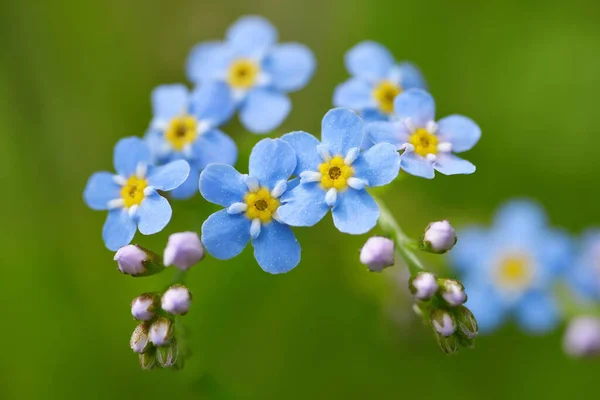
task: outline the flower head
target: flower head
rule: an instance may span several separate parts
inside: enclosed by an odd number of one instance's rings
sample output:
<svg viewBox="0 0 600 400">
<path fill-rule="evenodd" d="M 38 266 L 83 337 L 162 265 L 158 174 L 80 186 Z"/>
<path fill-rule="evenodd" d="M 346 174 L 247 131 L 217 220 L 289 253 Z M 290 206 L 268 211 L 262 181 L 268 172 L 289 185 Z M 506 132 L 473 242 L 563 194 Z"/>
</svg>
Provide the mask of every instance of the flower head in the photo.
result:
<svg viewBox="0 0 600 400">
<path fill-rule="evenodd" d="M 481 135 L 481 129 L 470 119 L 460 115 L 452 115 L 435 122 L 435 103 L 433 98 L 428 92 L 418 89 L 412 89 L 401 93 L 394 101 L 395 121 L 375 122 L 368 124 L 365 130 L 373 143 L 391 143 L 399 150 L 404 151 L 401 157 L 401 168 L 410 174 L 430 179 L 434 177 L 434 169 L 446 175 L 463 174 L 472 174 L 475 170 L 475 166 L 469 162 L 458 157 L 453 154 L 469 150 L 477 143 Z"/>
<path fill-rule="evenodd" d="M 349 109 L 338 108 L 329 111 L 324 117 L 322 123 L 322 143 L 306 132 L 295 132 L 284 135 L 282 139 L 291 144 L 295 151 L 297 159 L 296 175 L 300 177 L 300 184 L 283 196 L 278 212 L 280 220 L 291 226 L 314 226 L 331 208 L 335 226 L 342 232 L 353 234 L 364 234 L 374 227 L 379 216 L 379 208 L 365 188 L 386 185 L 396 177 L 399 171 L 399 157 L 394 147 L 386 143 L 377 144 L 365 151 L 359 150 L 363 139 L 363 119 Z"/>
<path fill-rule="evenodd" d="M 182 270 L 187 270 L 204 258 L 204 248 L 197 233 L 193 232 L 182 232 L 178 233 L 170 234 L 164 253 L 164 262 L 165 266 L 173 265 Z"/>
<path fill-rule="evenodd" d="M 289 226 L 280 220 L 279 213 L 281 197 L 288 192 L 288 180 L 296 168 L 296 158 L 293 148 L 286 142 L 280 139 L 265 139 L 257 143 L 250 156 L 248 176 L 238 173 L 233 167 L 222 164 L 211 164 L 200 175 L 200 192 L 205 199 L 226 208 L 211 215 L 202 225 L 202 241 L 207 251 L 213 256 L 219 259 L 230 259 L 240 254 L 250 240 L 254 248 L 254 255 L 258 263 L 268 273 L 284 273 L 294 268 L 300 261 L 300 246 Z"/>
<path fill-rule="evenodd" d="M 426 83 L 418 68 L 409 62 L 396 63 L 391 53 L 385 47 L 378 43 L 369 41 L 365 41 L 358 44 L 346 53 L 345 60 L 346 67 L 352 77 L 337 87 L 334 94 L 333 102 L 335 106 L 349 108 L 360 113 L 367 120 L 389 120 L 393 115 L 395 98 L 404 91 L 413 88 L 426 89 Z"/>
<path fill-rule="evenodd" d="M 208 42 L 199 44 L 192 50 L 187 63 L 187 73 L 190 80 L 196 84 L 205 84 L 215 82 L 225 82 L 240 113 L 241 121 L 247 129 L 255 133 L 265 133 L 278 127 L 287 116 L 291 108 L 291 103 L 286 93 L 298 90 L 305 86 L 311 77 L 315 68 L 315 60 L 313 54 L 306 46 L 296 43 L 277 44 L 277 31 L 266 19 L 256 16 L 247 16 L 239 19 L 228 29 L 225 42 Z"/>
<path fill-rule="evenodd" d="M 198 88 L 191 92 L 183 85 L 179 84 L 158 86 L 152 93 L 153 118 L 146 136 L 154 163 L 161 164 L 180 159 L 188 161 L 191 167 L 188 179 L 171 193 L 174 198 L 189 198 L 198 191 L 199 172 L 210 163 L 217 162 L 233 165 L 237 158 L 237 147 L 232 139 L 217 128 L 228 120 L 233 113 L 235 104 L 227 85 L 222 82 L 211 82 Z"/>
<path fill-rule="evenodd" d="M 103 228 L 103 238 L 107 248 L 114 251 L 130 243 L 134 236 L 137 229 L 144 235 L 154 234 L 162 230 L 170 220 L 172 212 L 169 202 L 158 193 L 158 191 L 170 191 L 178 187 L 187 179 L 190 169 L 189 164 L 183 160 L 174 161 L 159 167 L 154 166 L 151 161 L 150 151 L 144 142 L 139 138 L 131 137 L 120 140 L 115 147 L 114 156 L 114 163 L 117 174 L 112 174 L 108 172 L 98 172 L 91 176 L 84 191 L 84 199 L 88 206 L 95 210 L 109 210 L 108 216 Z"/>
</svg>

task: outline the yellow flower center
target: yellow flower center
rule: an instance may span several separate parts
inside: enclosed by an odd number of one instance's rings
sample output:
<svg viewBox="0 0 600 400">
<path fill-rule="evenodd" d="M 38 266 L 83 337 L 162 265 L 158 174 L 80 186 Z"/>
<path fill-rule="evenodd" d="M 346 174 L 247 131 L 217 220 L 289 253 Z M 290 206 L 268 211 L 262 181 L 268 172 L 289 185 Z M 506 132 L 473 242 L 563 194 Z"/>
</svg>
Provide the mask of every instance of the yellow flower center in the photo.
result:
<svg viewBox="0 0 600 400">
<path fill-rule="evenodd" d="M 253 86 L 256 82 L 259 72 L 259 67 L 256 62 L 246 59 L 241 59 L 233 62 L 229 69 L 227 81 L 232 87 L 240 89 L 247 89 Z"/>
<path fill-rule="evenodd" d="M 174 117 L 170 122 L 165 134 L 166 138 L 173 148 L 180 151 L 187 145 L 192 143 L 197 138 L 197 121 L 193 116 L 185 115 L 184 116 Z"/>
<path fill-rule="evenodd" d="M 319 171 L 322 175 L 321 180 L 321 186 L 325 189 L 336 188 L 334 189 L 341 190 L 347 188 L 347 179 L 353 176 L 354 172 L 351 166 L 346 165 L 343 158 L 338 155 L 319 165 Z"/>
<path fill-rule="evenodd" d="M 244 199 L 247 206 L 246 215 L 249 219 L 253 220 L 257 218 L 263 223 L 267 223 L 271 222 L 273 215 L 279 206 L 280 203 L 278 199 L 272 197 L 268 189 L 263 186 L 256 191 L 247 193 Z"/>
<path fill-rule="evenodd" d="M 437 154 L 437 150 L 438 138 L 423 128 L 417 128 L 414 133 L 410 136 L 409 143 L 413 145 L 416 153 L 422 156 L 425 156 L 429 154 Z"/>
<path fill-rule="evenodd" d="M 386 114 L 392 113 L 394 109 L 394 100 L 402 91 L 401 86 L 395 84 L 389 81 L 385 80 L 379 83 L 373 90 L 372 94 L 378 104 L 380 111 Z"/>
<path fill-rule="evenodd" d="M 149 185 L 145 179 L 141 179 L 134 175 L 128 179 L 126 183 L 122 188 L 120 193 L 126 207 L 128 208 L 134 205 L 140 205 L 144 198 L 144 189 Z"/>
<path fill-rule="evenodd" d="M 532 265 L 528 257 L 523 255 L 510 255 L 503 258 L 498 265 L 495 273 L 497 281 L 503 287 L 514 289 L 524 289 L 531 283 L 534 277 Z"/>
</svg>

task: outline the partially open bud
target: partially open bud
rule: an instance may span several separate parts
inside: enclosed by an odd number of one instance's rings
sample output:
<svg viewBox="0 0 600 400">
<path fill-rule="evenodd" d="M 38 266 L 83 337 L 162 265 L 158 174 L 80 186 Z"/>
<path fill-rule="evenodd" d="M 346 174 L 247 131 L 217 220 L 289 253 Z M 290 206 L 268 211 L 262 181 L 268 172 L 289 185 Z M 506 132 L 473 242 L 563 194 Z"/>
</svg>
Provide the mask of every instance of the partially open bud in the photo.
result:
<svg viewBox="0 0 600 400">
<path fill-rule="evenodd" d="M 133 317 L 138 320 L 147 321 L 151 319 L 156 315 L 155 311 L 158 305 L 158 296 L 153 293 L 145 293 L 132 300 L 131 306 L 131 312 Z"/>
<path fill-rule="evenodd" d="M 164 267 L 161 261 L 157 255 L 149 250 L 137 245 L 128 245 L 119 249 L 114 256 L 114 260 L 117 261 L 119 269 L 122 273 L 137 277 L 140 276 L 148 276 L 162 271 Z"/>
<path fill-rule="evenodd" d="M 455 316 L 458 329 L 460 333 L 464 336 L 469 339 L 474 339 L 478 334 L 478 325 L 475 317 L 471 311 L 467 307 L 463 306 L 459 306 L 455 311 Z"/>
<path fill-rule="evenodd" d="M 442 254 L 452 249 L 457 241 L 455 230 L 447 220 L 430 223 L 426 229 L 422 237 L 420 246 L 422 250 L 437 254 Z"/>
<path fill-rule="evenodd" d="M 572 357 L 583 357 L 596 356 L 600 355 L 600 319 L 593 317 L 579 317 L 572 320 L 569 324 L 563 340 L 563 347 L 565 352 Z"/>
<path fill-rule="evenodd" d="M 160 317 L 152 323 L 150 327 L 149 334 L 149 338 L 152 343 L 156 346 L 163 346 L 170 343 L 173 333 L 173 322 L 169 319 L 162 317 Z"/>
<path fill-rule="evenodd" d="M 153 369 L 156 365 L 156 352 L 155 348 L 152 348 L 152 349 L 146 352 L 139 355 L 139 361 L 140 365 L 143 370 L 149 370 Z"/>
<path fill-rule="evenodd" d="M 138 325 L 135 329 L 131 337 L 130 342 L 130 346 L 133 351 L 137 353 L 143 353 L 147 351 L 150 346 L 149 335 L 148 336 L 149 330 L 149 325 L 145 322 Z"/>
<path fill-rule="evenodd" d="M 437 334 L 446 337 L 453 335 L 456 330 L 456 322 L 454 317 L 448 310 L 440 309 L 435 309 L 430 315 L 430 321 L 433 328 Z"/>
<path fill-rule="evenodd" d="M 164 265 L 167 266 L 173 265 L 182 270 L 186 270 L 193 266 L 204 258 L 204 248 L 197 233 L 193 232 L 182 232 L 170 235 L 167 245 L 164 252 Z"/>
<path fill-rule="evenodd" d="M 360 259 L 361 263 L 367 266 L 369 270 L 376 272 L 381 272 L 384 268 L 395 265 L 395 246 L 393 240 L 384 237 L 374 236 L 369 238 L 360 251 Z"/>
<path fill-rule="evenodd" d="M 457 353 L 459 349 L 459 339 L 454 335 L 446 337 L 436 333 L 436 337 L 439 347 L 444 354 L 448 355 L 452 355 Z"/>
<path fill-rule="evenodd" d="M 413 293 L 417 299 L 425 301 L 431 299 L 438 289 L 437 277 L 433 274 L 428 272 L 420 272 L 409 280 L 409 286 L 411 293 Z"/>
<path fill-rule="evenodd" d="M 161 305 L 162 309 L 171 314 L 176 315 L 182 315 L 186 314 L 189 310 L 191 303 L 191 294 L 187 287 L 180 285 L 174 285 L 169 288 L 163 295 L 161 301 Z"/>
<path fill-rule="evenodd" d="M 467 296 L 465 292 L 464 287 L 461 282 L 451 279 L 440 279 L 438 283 L 440 287 L 440 293 L 442 297 L 446 302 L 446 303 L 452 307 L 456 307 L 461 305 L 466 302 Z"/>
<path fill-rule="evenodd" d="M 177 342 L 173 340 L 169 345 L 164 346 L 157 349 L 157 359 L 159 364 L 163 367 L 167 368 L 171 367 L 176 363 L 178 356 L 178 347 Z"/>
</svg>

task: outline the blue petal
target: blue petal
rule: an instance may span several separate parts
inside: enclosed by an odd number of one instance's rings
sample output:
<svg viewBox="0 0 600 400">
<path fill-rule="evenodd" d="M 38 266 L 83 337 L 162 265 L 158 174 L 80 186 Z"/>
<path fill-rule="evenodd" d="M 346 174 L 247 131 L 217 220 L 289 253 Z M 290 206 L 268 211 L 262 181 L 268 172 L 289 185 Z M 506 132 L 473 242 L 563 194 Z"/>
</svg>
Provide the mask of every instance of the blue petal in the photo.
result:
<svg viewBox="0 0 600 400">
<path fill-rule="evenodd" d="M 555 298 L 547 293 L 537 292 L 530 292 L 519 303 L 516 310 L 516 317 L 520 325 L 526 330 L 531 333 L 537 334 L 541 334 L 549 331 L 556 327 L 561 317 L 558 305 Z"/>
<path fill-rule="evenodd" d="M 504 237 L 511 240 L 521 242 L 525 240 L 530 240 L 546 229 L 547 217 L 543 208 L 536 202 L 525 199 L 514 199 L 503 204 L 494 217 L 495 233 L 500 237 Z"/>
<path fill-rule="evenodd" d="M 385 185 L 393 181 L 398 175 L 400 167 L 400 157 L 395 147 L 388 143 L 379 143 L 361 153 L 352 166 L 354 169 L 356 178 L 366 179 L 369 186 L 373 187 Z"/>
<path fill-rule="evenodd" d="M 295 43 L 286 43 L 278 46 L 270 52 L 263 65 L 265 72 L 270 76 L 272 85 L 279 90 L 287 92 L 299 90 L 306 85 L 312 76 L 315 69 L 316 62 L 312 51 L 307 47 L 301 44 Z"/>
<path fill-rule="evenodd" d="M 427 85 L 423 76 L 421 72 L 414 64 L 407 62 L 403 62 L 394 67 L 394 73 L 398 74 L 400 78 L 400 84 L 404 90 L 412 89 L 414 88 L 427 90 Z"/>
<path fill-rule="evenodd" d="M 472 226 L 462 229 L 458 233 L 458 240 L 454 248 L 448 254 L 450 258 L 453 269 L 461 272 L 464 274 L 469 274 L 473 271 L 481 269 L 486 262 L 492 255 L 492 251 L 489 232 L 486 228 L 477 226 Z"/>
<path fill-rule="evenodd" d="M 242 214 L 229 215 L 226 210 L 220 210 L 209 217 L 202 225 L 202 242 L 206 249 L 213 257 L 223 260 L 232 258 L 240 254 L 246 246 L 250 239 L 250 229 L 251 221 Z"/>
<path fill-rule="evenodd" d="M 265 186 L 272 189 L 278 181 L 283 180 L 287 181 L 294 171 L 296 167 L 296 156 L 292 147 L 286 142 L 280 139 L 263 139 L 256 144 L 251 153 L 249 161 L 249 175 L 258 179 L 261 185 Z"/>
<path fill-rule="evenodd" d="M 191 96 L 190 103 L 190 112 L 203 122 L 208 123 L 210 127 L 217 127 L 228 121 L 232 116 L 235 110 L 235 102 L 232 96 L 229 86 L 223 82 L 209 82 L 194 90 Z"/>
<path fill-rule="evenodd" d="M 359 190 L 350 189 L 338 194 L 336 203 L 332 210 L 334 224 L 342 233 L 357 234 L 363 234 L 369 231 L 376 225 L 379 215 L 379 207 L 375 201 L 366 190 Z"/>
<path fill-rule="evenodd" d="M 323 218 L 329 209 L 329 207 L 325 202 L 325 192 L 320 188 L 318 183 L 305 183 L 297 186 L 291 190 L 286 191 L 282 197 L 282 205 L 276 210 L 280 220 L 284 223 L 291 226 L 313 226 Z"/>
<path fill-rule="evenodd" d="M 151 235 L 159 232 L 166 227 L 170 220 L 172 215 L 172 210 L 168 201 L 156 192 L 155 192 L 145 197 L 140 206 L 138 213 L 139 222 L 138 223 L 138 228 L 141 233 L 145 235 Z"/>
<path fill-rule="evenodd" d="M 278 127 L 284 120 L 287 116 L 291 108 L 291 103 L 288 97 L 284 94 L 270 89 L 261 88 L 250 91 L 240 111 L 240 119 L 244 126 L 253 133 L 266 133 Z"/>
<path fill-rule="evenodd" d="M 481 136 L 481 130 L 477 124 L 469 118 L 461 115 L 453 115 L 440 119 L 438 122 L 439 131 L 438 135 L 441 142 L 450 142 L 452 145 L 452 151 L 457 153 L 469 150 L 478 142 Z"/>
<path fill-rule="evenodd" d="M 148 184 L 161 191 L 169 191 L 174 189 L 181 185 L 188 177 L 190 170 L 190 166 L 186 160 L 178 160 L 169 163 L 163 166 L 155 167 L 151 167 L 148 172 Z"/>
<path fill-rule="evenodd" d="M 193 164 L 200 170 L 204 169 L 209 163 L 219 163 L 223 164 L 234 165 L 237 159 L 238 151 L 235 142 L 229 136 L 217 129 L 212 129 L 202 134 L 193 144 L 192 150 L 193 154 Z"/>
<path fill-rule="evenodd" d="M 434 178 L 434 169 L 432 163 L 425 158 L 419 155 L 414 152 L 405 152 L 400 156 L 401 162 L 401 168 L 409 174 L 425 178 L 430 179 Z"/>
<path fill-rule="evenodd" d="M 573 239 L 565 231 L 553 229 L 546 229 L 538 236 L 540 249 L 538 257 L 540 261 L 540 264 L 544 266 L 543 270 L 548 276 L 548 284 L 558 277 L 566 272 L 570 274 L 572 270 L 573 260 L 575 256 Z M 598 283 L 600 284 L 600 279 Z"/>
<path fill-rule="evenodd" d="M 418 89 L 411 89 L 401 93 L 394 101 L 394 107 L 396 115 L 401 121 L 409 117 L 417 127 L 425 127 L 427 123 L 434 120 L 435 116 L 435 102 L 432 96 L 426 91 Z"/>
<path fill-rule="evenodd" d="M 159 164 L 167 162 L 173 153 L 172 148 L 167 144 L 165 139 L 163 130 L 151 127 L 146 133 L 144 137 L 144 140 L 150 152 L 151 156 L 151 164 Z"/>
<path fill-rule="evenodd" d="M 286 273 L 296 267 L 300 261 L 301 255 L 301 250 L 300 245 L 290 227 L 274 221 L 262 227 L 259 237 L 253 241 L 254 251 L 254 255 L 258 263 L 264 271 L 273 274 Z"/>
<path fill-rule="evenodd" d="M 346 67 L 350 74 L 363 79 L 371 81 L 376 81 L 387 77 L 395 62 L 393 57 L 389 51 L 383 46 L 375 42 L 365 41 L 358 44 L 346 53 L 345 58 Z"/>
<path fill-rule="evenodd" d="M 350 78 L 345 82 L 337 86 L 334 93 L 333 103 L 335 107 L 343 107 L 352 109 L 356 111 L 362 111 L 368 108 L 373 108 L 377 106 L 372 96 L 373 85 L 363 79 L 357 78 Z"/>
<path fill-rule="evenodd" d="M 260 58 L 265 55 L 269 48 L 277 42 L 277 31 L 270 22 L 264 18 L 257 16 L 246 16 L 237 20 L 228 30 L 226 34 L 226 39 L 228 43 L 237 53 L 252 57 Z"/>
<path fill-rule="evenodd" d="M 121 208 L 109 211 L 108 216 L 103 227 L 102 235 L 106 246 L 109 250 L 114 251 L 130 243 L 134 236 L 136 231 L 136 224 L 134 220 L 130 218 L 126 209 Z"/>
<path fill-rule="evenodd" d="M 338 155 L 345 156 L 351 148 L 360 147 L 363 140 L 363 119 L 351 110 L 343 108 L 336 108 L 327 112 L 322 121 L 322 138 L 321 142 L 328 147 L 331 155 Z"/>
<path fill-rule="evenodd" d="M 464 174 L 470 174 L 476 171 L 476 167 L 472 163 L 468 161 L 449 153 L 444 154 L 439 154 L 436 160 L 433 165 L 434 168 L 443 174 L 447 175 Z"/>
<path fill-rule="evenodd" d="M 109 201 L 120 198 L 120 191 L 121 187 L 115 183 L 113 179 L 114 175 L 108 172 L 99 172 L 92 175 L 88 181 L 84 193 L 84 200 L 89 207 L 94 210 L 107 210 Z"/>
<path fill-rule="evenodd" d="M 123 177 L 127 178 L 134 174 L 139 163 L 142 164 L 148 165 L 150 161 L 150 153 L 149 149 L 144 141 L 137 137 L 129 137 L 120 140 L 115 147 L 114 152 L 114 162 L 115 170 Z"/>
<path fill-rule="evenodd" d="M 186 68 L 188 79 L 193 83 L 198 84 L 221 79 L 225 76 L 233 55 L 230 49 L 221 42 L 207 42 L 196 45 L 192 50 L 187 61 Z"/>
<path fill-rule="evenodd" d="M 170 194 L 174 199 L 187 199 L 191 197 L 198 192 L 199 172 L 196 168 L 191 168 L 188 177 L 183 184 L 171 191 Z"/>
<path fill-rule="evenodd" d="M 294 175 L 298 176 L 302 171 L 317 171 L 319 163 L 322 163 L 322 159 L 317 150 L 317 147 L 320 143 L 314 136 L 308 133 L 300 131 L 288 133 L 281 138 L 291 145 L 296 155 L 297 163 Z"/>
<path fill-rule="evenodd" d="M 187 113 L 188 107 L 189 93 L 187 88 L 181 84 L 173 84 L 171 85 L 164 85 L 156 87 L 153 91 L 151 97 L 154 118 L 160 120 L 167 121 L 173 118 L 173 117 Z"/>
<path fill-rule="evenodd" d="M 398 122 L 377 121 L 379 122 L 372 122 L 365 124 L 364 134 L 374 143 L 389 143 L 395 146 L 397 150 L 401 149 L 402 145 L 409 141 L 410 135 L 403 123 Z"/>
<path fill-rule="evenodd" d="M 478 282 L 474 284 L 468 282 L 464 282 L 468 297 L 466 305 L 474 315 L 477 321 L 480 334 L 488 334 L 495 330 L 506 320 L 507 314 L 507 308 L 505 304 L 495 291 L 488 286 Z"/>
<path fill-rule="evenodd" d="M 362 110 L 361 115 L 366 124 L 368 122 L 385 121 L 389 121 L 391 116 L 381 113 L 378 109 L 374 108 L 367 108 L 367 109 Z"/>
<path fill-rule="evenodd" d="M 200 192 L 205 199 L 213 203 L 226 207 L 228 207 L 235 202 L 241 202 L 248 191 L 248 189 L 243 176 L 230 165 L 222 164 L 210 164 L 200 173 L 199 188 Z"/>
</svg>

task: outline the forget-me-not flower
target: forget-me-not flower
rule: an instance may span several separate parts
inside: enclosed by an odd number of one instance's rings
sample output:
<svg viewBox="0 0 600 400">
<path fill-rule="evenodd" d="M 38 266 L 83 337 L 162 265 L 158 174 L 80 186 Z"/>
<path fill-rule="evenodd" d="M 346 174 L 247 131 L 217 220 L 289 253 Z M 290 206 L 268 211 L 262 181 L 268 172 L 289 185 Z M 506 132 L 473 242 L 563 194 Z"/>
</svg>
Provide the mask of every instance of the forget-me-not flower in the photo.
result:
<svg viewBox="0 0 600 400">
<path fill-rule="evenodd" d="M 489 332 L 500 326 L 511 314 L 522 328 L 532 333 L 543 333 L 555 327 L 561 317 L 557 300 L 553 294 L 554 285 L 571 261 L 571 242 L 569 237 L 561 231 L 548 228 L 544 210 L 534 202 L 522 200 L 514 200 L 505 204 L 496 214 L 494 227 L 490 230 L 479 227 L 470 227 L 459 232 L 457 245 L 449 254 L 454 265 L 461 275 L 465 286 L 469 290 L 468 306 L 476 316 L 481 332 Z"/>
<path fill-rule="evenodd" d="M 210 163 L 216 162 L 233 165 L 237 158 L 237 147 L 232 139 L 217 128 L 231 117 L 234 111 L 234 103 L 226 84 L 218 81 L 201 86 L 190 93 L 184 85 L 178 84 L 158 86 L 152 93 L 153 118 L 146 136 L 146 140 L 150 148 L 155 163 L 162 164 L 179 159 L 184 159 L 190 163 L 191 170 L 187 180 L 172 192 L 172 196 L 179 199 L 192 197 L 198 190 L 199 172 Z"/>
<path fill-rule="evenodd" d="M 387 48 L 378 43 L 370 41 L 365 41 L 358 44 L 346 53 L 345 58 L 346 67 L 352 77 L 337 87 L 334 93 L 333 103 L 337 107 L 349 108 L 361 114 L 365 120 L 389 120 L 393 115 L 395 98 L 404 91 L 413 88 L 426 89 L 426 83 L 421 73 L 416 66 L 407 62 L 396 63 L 392 55 Z"/>
<path fill-rule="evenodd" d="M 573 267 L 569 274 L 569 278 L 573 287 L 582 298 L 596 301 L 600 300 L 600 229 L 590 229 L 584 233 L 580 243 L 580 248 L 573 264 Z"/>
<path fill-rule="evenodd" d="M 311 78 L 316 65 L 313 53 L 306 46 L 296 43 L 277 44 L 277 31 L 266 19 L 256 16 L 247 16 L 239 19 L 228 29 L 225 42 L 208 42 L 197 45 L 192 51 L 187 63 L 187 73 L 190 80 L 197 84 L 219 81 L 227 84 L 238 107 L 241 121 L 248 130 L 255 133 L 266 133 L 278 127 L 287 116 L 291 108 L 291 103 L 286 93 L 298 90 L 305 86 Z"/>
<path fill-rule="evenodd" d="M 300 184 L 284 195 L 278 212 L 280 220 L 291 226 L 313 226 L 323 218 L 330 208 L 332 210 L 334 224 L 341 232 L 353 234 L 364 234 L 376 225 L 379 215 L 379 207 L 366 188 L 389 184 L 398 175 L 400 160 L 395 147 L 386 143 L 378 144 L 363 152 L 360 148 L 363 138 L 363 119 L 350 109 L 338 108 L 329 111 L 322 120 L 322 139 L 321 143 L 313 136 L 305 132 L 294 132 L 285 135 L 281 138 L 291 144 L 295 151 L 298 160 L 295 175 L 300 176 Z"/>
<path fill-rule="evenodd" d="M 287 272 L 296 267 L 300 260 L 300 246 L 289 226 L 281 222 L 278 216 L 281 196 L 285 194 L 288 188 L 288 180 L 296 168 L 296 158 L 292 146 L 280 139 L 263 139 L 253 148 L 249 162 L 249 175 L 242 175 L 231 166 L 223 164 L 211 164 L 200 174 L 200 191 L 206 200 L 226 208 L 213 214 L 202 225 L 202 241 L 207 251 L 217 259 L 230 259 L 241 253 L 251 239 L 254 250 L 254 256 L 264 271 L 275 274 Z"/>
<path fill-rule="evenodd" d="M 459 115 L 449 115 L 435 123 L 435 103 L 433 98 L 428 92 L 418 89 L 411 89 L 400 94 L 394 101 L 395 116 L 396 120 L 388 122 L 373 122 L 367 125 L 365 129 L 367 134 L 372 142 L 377 143 L 385 142 L 395 145 L 398 150 L 404 150 L 401 159 L 401 168 L 410 174 L 430 179 L 434 177 L 434 169 L 446 175 L 463 174 L 469 174 L 475 172 L 475 167 L 472 163 L 453 155 L 471 149 L 478 141 L 481 135 L 481 131 L 478 125 L 469 118 Z"/>
<path fill-rule="evenodd" d="M 109 211 L 102 233 L 104 241 L 108 249 L 115 251 L 131 242 L 137 229 L 144 235 L 154 234 L 162 230 L 169 222 L 173 211 L 168 201 L 156 191 L 170 191 L 178 187 L 187 179 L 190 168 L 188 163 L 184 160 L 173 161 L 163 166 L 156 167 L 151 162 L 150 150 L 141 138 L 129 137 L 119 141 L 115 147 L 114 154 L 114 166 L 117 174 L 106 172 L 99 172 L 91 175 L 84 192 L 84 200 L 89 207 L 95 210 L 105 210 Z"/>
</svg>

